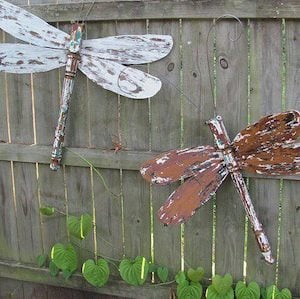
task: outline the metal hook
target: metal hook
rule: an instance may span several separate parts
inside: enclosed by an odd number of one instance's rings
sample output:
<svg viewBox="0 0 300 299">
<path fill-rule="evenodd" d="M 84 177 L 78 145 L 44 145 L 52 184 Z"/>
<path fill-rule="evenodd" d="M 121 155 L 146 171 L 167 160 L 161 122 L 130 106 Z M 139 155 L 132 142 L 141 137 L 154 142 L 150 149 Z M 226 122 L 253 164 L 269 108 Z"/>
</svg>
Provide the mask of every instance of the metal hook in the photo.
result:
<svg viewBox="0 0 300 299">
<path fill-rule="evenodd" d="M 220 20 L 227 17 L 235 19 L 239 24 L 241 29 L 238 35 L 234 38 L 231 38 L 229 35 L 229 40 L 233 42 L 235 42 L 239 40 L 243 32 L 243 24 L 239 18 L 234 15 L 230 14 L 224 14 L 215 19 L 214 23 L 210 26 L 207 36 L 206 41 L 206 54 L 207 62 L 209 77 L 210 86 L 212 97 L 213 104 L 214 110 L 214 114 L 216 114 L 216 105 L 214 99 L 214 93 L 212 79 L 210 62 L 209 57 L 208 45 L 209 39 L 210 34 L 213 28 L 215 28 L 219 20 Z"/>
</svg>

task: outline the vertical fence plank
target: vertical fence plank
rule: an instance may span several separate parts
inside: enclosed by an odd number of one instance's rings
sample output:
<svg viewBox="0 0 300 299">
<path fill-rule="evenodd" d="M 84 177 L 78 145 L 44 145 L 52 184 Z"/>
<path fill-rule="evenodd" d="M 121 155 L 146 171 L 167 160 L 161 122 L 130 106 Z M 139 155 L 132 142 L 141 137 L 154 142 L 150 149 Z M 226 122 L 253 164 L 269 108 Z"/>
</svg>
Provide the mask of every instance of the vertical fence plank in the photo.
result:
<svg viewBox="0 0 300 299">
<path fill-rule="evenodd" d="M 283 193 L 282 216 L 280 244 L 279 277 L 279 288 L 289 287 L 294 296 L 300 296 L 300 250 L 299 246 L 300 242 L 300 233 L 298 228 L 300 227 L 299 206 L 299 200 L 300 186 L 299 182 L 285 180 L 284 183 Z M 300 23 L 294 20 L 286 21 L 286 110 L 295 109 L 300 110 L 300 106 L 299 102 L 300 94 L 299 88 L 300 82 L 300 76 L 299 72 L 300 58 L 299 48 L 300 44 L 299 38 L 300 34 Z"/>
<path fill-rule="evenodd" d="M 121 259 L 123 252 L 122 217 L 120 191 L 120 171 L 109 169 L 98 169 L 104 180 L 108 190 L 106 188 L 97 173 L 93 172 L 93 189 L 95 208 L 97 248 L 97 253 L 115 259 Z M 91 147 L 110 149 L 112 148 L 112 138 L 118 137 L 118 96 L 114 93 L 107 91 L 100 87 L 89 81 L 88 86 L 90 109 Z M 102 22 L 100 27 L 98 23 L 89 23 L 87 27 L 87 32 L 88 38 L 95 38 L 116 35 L 116 24 L 113 20 L 109 22 Z M 111 268 L 112 274 L 118 274 L 116 268 Z"/>
<path fill-rule="evenodd" d="M 280 21 L 260 21 L 250 22 L 250 117 L 252 123 L 258 120 L 263 116 L 272 113 L 281 111 L 281 85 L 280 68 L 281 64 L 280 57 L 281 53 L 280 48 Z M 269 239 L 274 257 L 276 258 L 278 219 L 278 215 L 280 192 L 280 184 L 278 180 L 256 179 L 250 179 L 250 194 L 259 219 L 263 225 L 266 233 Z M 265 286 L 275 282 L 275 265 L 267 265 L 263 260 L 262 256 L 259 251 L 251 229 L 249 229 L 247 259 L 247 278 L 250 280 L 255 280 Z"/>
<path fill-rule="evenodd" d="M 16 213 L 18 236 L 18 240 L 20 251 L 20 260 L 23 262 L 32 263 L 36 263 L 36 256 L 42 252 L 42 247 L 41 232 L 37 191 L 36 169 L 34 164 L 20 163 L 13 163 L 13 168 L 15 187 Z M 14 143 L 33 144 L 34 140 L 33 127 L 32 104 L 31 82 L 30 75 L 21 75 L 7 74 L 7 84 L 9 109 L 9 113 L 11 136 L 11 141 Z M 19 1 L 18 4 L 24 4 L 24 1 Z M 5 42 L 10 42 L 8 37 Z"/>
<path fill-rule="evenodd" d="M 0 257 L 3 259 L 12 259 L 17 260 L 19 255 L 18 244 L 18 238 L 14 203 L 12 183 L 11 170 L 11 163 L 4 161 L 0 161 Z M 0 105 L 2 108 L 0 111 L 0 136 L 1 142 L 8 142 L 7 110 L 6 93 L 6 74 L 2 73 L 0 75 L 1 92 L 0 93 Z M 1 42 L 5 34 L 1 31 L 0 35 L 1 37 Z"/>
<path fill-rule="evenodd" d="M 209 144 L 213 144 L 212 135 L 209 129 L 204 122 L 213 116 L 213 103 L 212 92 L 210 88 L 209 75 L 212 70 L 208 70 L 206 47 L 206 41 L 210 26 L 212 25 L 212 21 L 183 20 L 182 29 L 182 48 L 183 72 L 182 76 L 183 80 L 183 90 L 184 94 L 183 99 L 183 143 L 185 147 Z M 185 228 L 184 246 L 185 250 L 185 260 L 189 266 L 196 267 L 201 266 L 205 268 L 207 277 L 211 277 L 212 263 L 212 257 L 213 207 L 212 200 L 203 207 L 186 223 Z M 210 35 L 209 46 L 209 56 L 211 68 L 213 66 L 213 54 L 212 43 L 213 37 Z M 201 250 L 194 250 L 197 248 L 201 248 Z"/>
<path fill-rule="evenodd" d="M 127 256 L 134 257 L 142 255 L 149 259 L 151 255 L 150 232 L 150 223 L 149 186 L 145 183 L 140 175 L 137 171 L 122 171 L 122 187 L 124 206 L 124 227 L 125 253 Z M 148 149 L 149 137 L 148 104 L 147 100 L 134 100 L 120 97 L 120 114 L 121 132 L 123 140 L 125 140 L 126 146 L 129 149 L 143 150 Z M 117 34 L 146 34 L 146 21 L 136 21 L 134 22 L 117 22 Z M 142 70 L 147 71 L 144 66 Z M 136 68 L 141 68 L 134 66 Z"/>
<path fill-rule="evenodd" d="M 0 142 L 8 142 L 8 135 L 7 122 L 7 118 L 6 111 L 7 113 L 6 106 L 6 74 L 3 72 L 1 72 L 0 75 L 0 91 L 1 89 L 0 96 L 0 105 L 2 108 L 0 111 Z M 4 33 L 1 29 L 0 31 L 0 39 L 1 43 L 4 42 Z"/>
<path fill-rule="evenodd" d="M 22 299 L 24 298 L 23 287 L 23 282 L 5 278 L 0 278 L 0 298 L 7 299 L 13 298 Z"/>
<path fill-rule="evenodd" d="M 244 31 L 238 40 L 234 42 L 230 40 L 235 38 L 241 29 L 236 21 L 231 21 L 223 20 L 216 26 L 216 48 L 217 52 L 216 69 L 217 113 L 222 116 L 230 138 L 234 138 L 238 131 L 245 127 L 247 123 L 247 53 L 247 37 Z M 227 272 L 232 274 L 234 279 L 241 279 L 243 272 L 244 240 L 244 210 L 239 196 L 230 178 L 228 178 L 222 185 L 217 194 L 216 227 L 216 272 L 223 275 Z"/>
<path fill-rule="evenodd" d="M 51 171 L 48 164 L 38 164 L 38 173 L 40 202 L 41 206 L 53 206 L 57 211 L 53 217 L 43 216 L 41 214 L 42 222 L 42 226 L 44 249 L 46 254 L 50 254 L 51 247 L 58 242 L 63 242 L 67 239 L 66 222 L 65 212 L 64 176 L 62 171 Z M 36 144 L 51 145 L 54 139 L 54 133 L 57 122 L 60 103 L 60 89 L 59 87 L 62 82 L 63 78 L 60 77 L 60 71 L 56 69 L 48 72 L 33 74 L 34 105 L 36 130 Z M 49 164 L 50 162 L 50 151 L 49 153 Z M 50 0 L 44 0 L 48 3 Z M 52 234 L 54 230 L 56 233 Z"/>
<path fill-rule="evenodd" d="M 180 74 L 181 63 L 180 50 L 180 27 L 179 20 L 163 22 L 155 21 L 150 21 L 149 28 L 149 33 L 154 34 L 167 34 L 173 36 L 174 45 L 170 54 L 161 61 L 150 64 L 149 69 L 151 74 L 161 79 L 162 83 L 162 88 L 158 94 L 151 99 L 151 149 L 156 151 L 162 151 L 180 147 L 180 119 L 181 115 L 180 90 Z M 180 226 L 173 226 L 165 227 L 159 221 L 156 215 L 159 208 L 177 186 L 177 183 L 170 187 L 153 186 L 152 191 L 153 212 L 154 254 L 155 263 L 161 264 L 169 267 L 172 274 L 174 274 L 180 270 L 181 258 L 181 245 Z"/>
</svg>

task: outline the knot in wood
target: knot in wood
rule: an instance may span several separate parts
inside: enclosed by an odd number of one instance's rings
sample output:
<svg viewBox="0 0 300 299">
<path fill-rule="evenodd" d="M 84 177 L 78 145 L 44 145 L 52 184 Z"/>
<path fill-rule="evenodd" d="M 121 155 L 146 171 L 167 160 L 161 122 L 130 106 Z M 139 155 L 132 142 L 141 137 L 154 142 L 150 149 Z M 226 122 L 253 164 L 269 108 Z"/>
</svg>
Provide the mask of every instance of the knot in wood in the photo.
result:
<svg viewBox="0 0 300 299">
<path fill-rule="evenodd" d="M 224 69 L 227 69 L 228 67 L 228 62 L 225 58 L 221 58 L 219 62 L 221 67 Z"/>
<path fill-rule="evenodd" d="M 173 71 L 175 64 L 172 62 L 168 64 L 167 69 L 169 72 Z"/>
</svg>

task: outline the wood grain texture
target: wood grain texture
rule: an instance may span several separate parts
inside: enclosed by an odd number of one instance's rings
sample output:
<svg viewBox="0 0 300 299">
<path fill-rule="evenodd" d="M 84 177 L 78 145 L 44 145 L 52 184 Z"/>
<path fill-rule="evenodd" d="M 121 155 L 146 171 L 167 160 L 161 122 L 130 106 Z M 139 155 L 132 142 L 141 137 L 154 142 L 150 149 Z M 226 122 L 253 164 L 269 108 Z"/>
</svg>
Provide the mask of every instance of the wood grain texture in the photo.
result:
<svg viewBox="0 0 300 299">
<path fill-rule="evenodd" d="M 23 282 L 14 280 L 12 279 L 2 278 L 1 276 L 0 281 L 0 297 L 4 299 L 17 298 L 23 299 L 24 298 L 23 287 Z"/>
<path fill-rule="evenodd" d="M 183 92 L 193 103 L 183 96 L 183 142 L 184 146 L 192 146 L 213 144 L 212 136 L 209 130 L 209 127 L 204 124 L 213 114 L 213 103 L 209 80 L 209 72 L 207 63 L 206 48 L 206 39 L 209 29 L 212 24 L 211 20 L 183 20 L 182 27 L 182 45 L 183 67 L 182 71 L 183 85 Z M 207 277 L 211 277 L 212 261 L 212 226 L 213 217 L 212 212 L 213 204 L 212 199 L 192 217 L 185 225 L 185 236 L 184 240 L 185 246 L 185 259 L 188 264 L 194 268 L 201 266 L 205 268 Z M 213 53 L 212 49 L 213 37 L 211 34 L 209 42 L 209 53 L 210 65 L 213 65 Z M 194 250 L 202 246 L 202 250 Z"/>
<path fill-rule="evenodd" d="M 216 98 L 217 114 L 221 115 L 224 121 L 230 139 L 232 139 L 238 131 L 245 127 L 247 123 L 247 37 L 244 32 L 236 42 L 231 41 L 240 29 L 237 22 L 224 20 L 216 26 Z M 220 274 L 231 273 L 235 279 L 241 279 L 243 271 L 244 237 L 244 218 L 245 213 L 238 194 L 232 182 L 229 178 L 223 183 L 216 196 L 216 273 Z"/>
<path fill-rule="evenodd" d="M 17 230 L 15 208 L 14 203 L 12 183 L 11 164 L 10 162 L 0 161 L 0 214 L 1 212 L 0 220 L 1 224 L 0 225 L 0 257 L 3 259 L 10 259 L 17 260 L 19 256 L 19 251 L 17 237 L 18 235 Z M 7 109 L 6 111 L 7 103 L 5 86 L 6 80 L 6 75 L 2 73 L 0 75 L 1 88 L 0 97 L 0 103 L 1 107 L 3 107 L 0 111 L 0 138 L 3 141 L 8 141 L 8 132 L 9 134 L 7 119 Z M 1 33 L 1 38 L 5 36 Z"/>
<path fill-rule="evenodd" d="M 15 183 L 15 193 L 17 229 L 18 233 L 17 237 L 20 250 L 20 260 L 27 263 L 36 263 L 36 256 L 43 252 L 42 246 L 39 210 L 38 195 L 35 164 L 19 163 L 17 162 L 13 164 L 13 179 Z M 8 109 L 9 113 L 9 125 L 11 136 L 12 143 L 34 144 L 32 104 L 31 81 L 30 75 L 17 75 L 7 74 L 8 101 L 9 105 Z"/>
<path fill-rule="evenodd" d="M 123 216 L 124 234 L 124 245 L 125 255 L 133 258 L 138 255 L 142 255 L 149 259 L 151 255 L 150 232 L 150 204 L 149 185 L 144 181 L 138 172 L 132 171 L 123 171 L 121 179 L 123 204 L 124 210 Z M 137 101 L 120 96 L 120 116 L 121 142 L 125 142 L 127 148 L 139 150 L 145 150 L 149 148 L 149 132 L 148 109 L 148 100 Z M 146 20 L 142 21 L 135 21 L 131 23 L 119 22 L 116 25 L 117 36 L 126 33 L 130 34 L 146 34 Z M 136 67 L 147 72 L 146 66 Z"/>
<path fill-rule="evenodd" d="M 216 18 L 229 12 L 240 18 L 299 18 L 300 6 L 298 0 L 291 0 L 283 2 L 275 0 L 260 1 L 234 0 L 229 0 L 225 1 L 219 0 L 207 3 L 206 1 L 191 1 L 187 0 L 175 2 L 169 0 L 153 1 L 142 1 L 138 0 L 134 1 L 115 1 L 113 2 L 105 0 L 106 1 L 97 1 L 88 17 L 88 20 L 123 20 L 146 19 L 159 19 L 192 18 L 196 19 L 201 18 Z M 82 5 L 81 1 L 70 1 L 70 3 L 63 2 L 56 5 L 35 5 L 31 7 L 25 6 L 24 8 L 46 20 L 51 22 L 62 21 L 68 21 L 74 19 L 78 19 L 78 13 L 81 9 Z M 82 15 L 86 14 L 90 6 L 91 1 L 85 3 Z"/>
<path fill-rule="evenodd" d="M 281 69 L 281 50 L 280 46 L 281 32 L 281 25 L 279 21 L 265 20 L 255 22 L 250 22 L 250 114 L 251 123 L 256 121 L 265 115 L 281 111 L 281 77 L 280 73 Z M 269 240 L 274 257 L 276 259 L 278 219 L 279 198 L 280 182 L 275 180 L 260 180 L 252 179 L 249 183 L 250 194 L 259 219 L 263 225 Z M 255 280 L 261 284 L 268 285 L 275 283 L 275 265 L 268 265 L 263 263 L 256 248 L 256 242 L 251 235 L 249 230 L 248 238 L 247 261 L 247 278 L 250 280 Z"/>
<path fill-rule="evenodd" d="M 300 295 L 300 287 L 299 283 L 300 279 L 300 249 L 298 245 L 300 244 L 300 232 L 296 228 L 300 226 L 299 219 L 299 199 L 298 195 L 300 191 L 299 183 L 290 182 L 285 180 L 283 190 L 282 217 L 280 241 L 279 277 L 279 287 L 288 287 L 294 295 Z M 300 26 L 299 22 L 286 21 L 286 100 L 285 104 L 287 109 L 300 109 L 300 105 L 299 100 L 300 96 L 300 92 L 299 88 L 300 80 L 299 68 L 300 58 L 299 48 L 300 44 L 299 38 L 300 34 Z M 290 273 L 287 275 L 284 273 Z"/>
<path fill-rule="evenodd" d="M 87 163 L 77 155 L 81 155 L 96 167 L 114 169 L 139 170 L 143 162 L 152 159 L 161 154 L 161 152 L 155 151 L 135 151 L 123 150 L 116 153 L 112 150 L 106 150 L 87 148 L 68 148 L 64 156 L 64 164 L 70 166 L 90 167 Z M 5 161 L 11 161 L 33 163 L 37 162 L 41 164 L 49 165 L 49 158 L 51 150 L 51 146 L 35 145 L 28 145 L 16 144 L 0 143 L 0 160 Z M 242 176 L 247 177 L 277 179 L 300 180 L 299 175 L 285 176 L 262 176 L 257 174 L 244 172 Z"/>
<path fill-rule="evenodd" d="M 47 269 L 32 267 L 8 262 L 0 261 L 0 278 L 5 277 L 7 278 L 48 285 L 95 293 L 96 294 L 109 294 L 113 296 L 120 296 L 121 298 L 142 299 L 169 298 L 170 286 L 158 286 L 154 287 L 151 284 L 147 283 L 139 287 L 131 286 L 113 277 L 109 280 L 108 284 L 100 288 L 94 287 L 87 283 L 80 274 L 74 274 L 70 280 L 66 280 L 60 275 L 55 278 L 50 276 L 49 272 Z M 78 297 L 75 296 L 74 299 Z"/>
<path fill-rule="evenodd" d="M 164 22 L 154 21 L 149 21 L 149 33 L 154 34 L 169 34 L 173 37 L 174 45 L 170 54 L 160 62 L 156 62 L 149 65 L 149 69 L 150 73 L 160 78 L 162 82 L 162 88 L 158 94 L 152 98 L 150 103 L 151 115 L 151 142 L 151 150 L 158 151 L 164 151 L 180 147 L 180 94 L 178 90 L 180 87 L 180 66 L 181 62 L 180 51 L 180 25 L 178 20 Z M 164 227 L 157 217 L 158 210 L 171 193 L 178 185 L 177 183 L 168 188 L 152 188 L 153 224 L 154 244 L 154 261 L 159 264 L 169 266 L 171 275 L 177 273 L 180 268 L 181 249 L 180 246 L 180 226 L 176 226 Z"/>
<path fill-rule="evenodd" d="M 93 191 L 95 211 L 96 228 L 97 254 L 110 257 L 116 259 L 121 259 L 123 252 L 122 218 L 121 203 L 121 199 L 120 194 L 121 190 L 120 173 L 119 169 L 100 169 L 98 170 L 102 176 L 109 190 L 106 189 L 101 179 L 96 172 L 93 172 Z M 112 140 L 114 136 L 118 136 L 118 95 L 105 90 L 94 84 L 88 80 L 88 93 L 90 109 L 90 146 L 93 148 L 103 148 L 114 158 L 120 156 L 120 153 L 114 153 Z M 116 35 L 116 29 L 115 22 L 101 22 L 101 26 L 97 23 L 88 23 L 86 27 L 88 38 L 94 38 Z M 117 274 L 115 267 L 110 267 L 112 273 Z M 115 196 L 109 192 L 114 192 Z M 99 150 L 96 155 L 99 156 Z"/>
</svg>

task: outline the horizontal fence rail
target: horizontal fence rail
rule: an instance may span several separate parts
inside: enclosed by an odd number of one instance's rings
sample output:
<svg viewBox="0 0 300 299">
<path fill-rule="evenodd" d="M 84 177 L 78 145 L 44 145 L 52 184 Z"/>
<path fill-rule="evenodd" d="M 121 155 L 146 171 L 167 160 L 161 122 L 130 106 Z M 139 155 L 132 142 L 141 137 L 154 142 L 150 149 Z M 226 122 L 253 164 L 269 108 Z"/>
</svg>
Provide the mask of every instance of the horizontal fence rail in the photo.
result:
<svg viewBox="0 0 300 299">
<path fill-rule="evenodd" d="M 144 1 L 98 1 L 93 5 L 93 9 L 87 18 L 88 21 L 103 20 L 128 20 L 151 19 L 201 19 L 216 18 L 223 14 L 233 14 L 240 18 L 299 18 L 300 12 L 300 6 L 299 1 L 295 0 L 283 1 L 272 0 L 262 1 L 257 0 L 253 1 L 244 0 L 226 1 L 217 0 L 213 1 L 205 1 L 201 0 L 197 1 L 184 0 L 178 1 L 171 1 L 165 0 L 159 1 L 148 0 Z M 36 5 L 24 6 L 24 8 L 50 22 L 63 22 L 78 19 L 78 11 L 82 10 L 82 5 L 79 1 L 78 3 Z M 85 1 L 83 8 L 82 15 L 86 15 L 91 5 L 91 1 Z"/>
<path fill-rule="evenodd" d="M 116 152 L 113 150 L 106 150 L 86 148 L 65 148 L 64 158 L 62 164 L 68 166 L 91 167 L 90 166 L 108 169 L 139 170 L 143 162 L 152 159 L 162 152 L 142 151 L 135 151 L 123 150 Z M 40 145 L 5 144 L 0 144 L 0 160 L 4 161 L 25 162 L 30 163 L 49 164 L 49 158 L 51 154 L 52 147 L 48 146 Z M 244 172 L 242 176 L 252 178 L 271 179 L 300 180 L 300 176 L 296 175 L 285 176 L 283 175 L 273 176 L 259 175 L 257 174 Z"/>
</svg>

